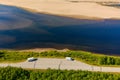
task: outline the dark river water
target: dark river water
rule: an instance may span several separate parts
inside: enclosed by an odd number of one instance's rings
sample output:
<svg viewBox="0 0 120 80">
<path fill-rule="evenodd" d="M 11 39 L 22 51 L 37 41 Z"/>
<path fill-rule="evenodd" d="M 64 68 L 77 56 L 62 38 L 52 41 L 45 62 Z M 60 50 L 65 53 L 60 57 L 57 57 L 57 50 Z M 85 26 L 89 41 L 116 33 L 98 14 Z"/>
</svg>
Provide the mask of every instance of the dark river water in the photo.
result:
<svg viewBox="0 0 120 80">
<path fill-rule="evenodd" d="M 0 5 L 0 48 L 3 49 L 3 48 L 10 49 L 20 49 L 39 48 L 51 48 L 62 49 L 66 48 L 76 50 L 80 50 L 91 51 L 93 52 L 106 54 L 113 55 L 120 55 L 120 20 L 93 20 L 79 19 L 75 19 L 57 16 L 42 14 L 28 12 L 26 11 L 15 7 Z"/>
</svg>

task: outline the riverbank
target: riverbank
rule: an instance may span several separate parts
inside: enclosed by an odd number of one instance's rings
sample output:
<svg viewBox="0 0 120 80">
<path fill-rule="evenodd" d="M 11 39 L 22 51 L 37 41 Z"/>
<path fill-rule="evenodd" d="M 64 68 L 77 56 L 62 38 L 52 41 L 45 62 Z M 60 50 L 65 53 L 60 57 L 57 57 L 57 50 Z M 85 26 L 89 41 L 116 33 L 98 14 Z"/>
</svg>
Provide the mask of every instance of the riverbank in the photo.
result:
<svg viewBox="0 0 120 80">
<path fill-rule="evenodd" d="M 25 0 L 23 1 L 19 0 L 15 1 L 17 0 L 10 0 L 12 1 L 6 0 L 1 0 L 0 3 L 1 4 L 15 6 L 24 8 L 38 12 L 43 13 L 56 15 L 72 17 L 76 18 L 95 19 L 112 19 L 110 18 L 115 19 L 120 19 L 120 9 L 115 8 L 106 6 L 103 6 L 99 4 L 90 2 L 74 2 L 62 0 L 33 0 L 35 1 Z"/>
</svg>

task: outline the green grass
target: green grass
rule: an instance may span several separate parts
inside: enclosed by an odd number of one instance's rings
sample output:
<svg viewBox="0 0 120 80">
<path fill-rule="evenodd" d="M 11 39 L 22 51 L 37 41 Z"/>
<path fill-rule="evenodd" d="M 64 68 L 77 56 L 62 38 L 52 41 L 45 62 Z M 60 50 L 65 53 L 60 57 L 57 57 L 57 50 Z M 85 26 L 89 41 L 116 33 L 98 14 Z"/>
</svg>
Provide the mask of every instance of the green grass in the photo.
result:
<svg viewBox="0 0 120 80">
<path fill-rule="evenodd" d="M 68 57 L 68 56 L 73 58 L 79 61 L 80 61 L 93 65 L 97 65 L 102 66 L 100 65 L 105 66 L 119 66 L 120 64 L 120 57 L 114 56 L 110 56 L 99 54 L 95 54 L 90 52 L 82 51 L 70 51 L 62 52 L 53 50 L 53 51 L 37 52 L 27 52 L 15 51 L 5 50 L 1 50 L 0 53 L 0 62 L 16 62 L 25 61 L 27 58 L 32 57 L 41 57 L 45 58 L 43 57 L 48 58 L 63 58 Z"/>
</svg>

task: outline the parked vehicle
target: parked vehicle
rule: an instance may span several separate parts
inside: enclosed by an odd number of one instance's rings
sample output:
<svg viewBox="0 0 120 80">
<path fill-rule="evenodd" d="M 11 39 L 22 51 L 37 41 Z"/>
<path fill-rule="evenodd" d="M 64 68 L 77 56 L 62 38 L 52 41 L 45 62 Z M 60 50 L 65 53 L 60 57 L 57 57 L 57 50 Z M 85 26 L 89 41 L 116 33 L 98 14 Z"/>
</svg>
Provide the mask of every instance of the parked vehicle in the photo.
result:
<svg viewBox="0 0 120 80">
<path fill-rule="evenodd" d="M 26 60 L 29 62 L 36 61 L 37 59 L 38 58 L 31 57 Z"/>
<path fill-rule="evenodd" d="M 74 59 L 70 57 L 66 57 L 66 60 L 70 61 L 74 61 Z"/>
</svg>

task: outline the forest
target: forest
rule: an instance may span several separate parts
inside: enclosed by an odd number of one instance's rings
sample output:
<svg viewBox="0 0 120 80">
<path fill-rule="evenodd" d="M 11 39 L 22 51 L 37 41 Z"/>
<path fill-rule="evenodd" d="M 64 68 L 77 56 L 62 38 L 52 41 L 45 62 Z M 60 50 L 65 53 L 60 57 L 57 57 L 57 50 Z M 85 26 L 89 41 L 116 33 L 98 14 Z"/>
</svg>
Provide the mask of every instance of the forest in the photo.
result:
<svg viewBox="0 0 120 80">
<path fill-rule="evenodd" d="M 102 66 L 100 65 L 104 66 L 102 65 L 107 66 L 119 66 L 120 64 L 120 57 L 118 56 L 110 56 L 101 54 L 97 54 L 89 52 L 83 51 L 73 51 L 69 50 L 64 52 L 60 51 L 53 50 L 49 51 L 39 52 L 26 52 L 16 51 L 4 50 L 0 50 L 0 62 L 19 62 L 24 61 L 28 58 L 30 57 L 34 57 L 39 58 L 37 57 L 41 58 L 39 57 L 45 58 L 43 57 L 48 58 L 60 58 L 71 57 L 75 59 L 76 60 L 84 62 L 92 65 L 95 65 Z"/>
<path fill-rule="evenodd" d="M 9 67 L 0 68 L 0 80 L 120 80 L 120 73 L 111 73 L 97 72 L 83 71 L 79 70 L 77 71 L 71 70 L 67 71 L 69 70 L 57 70 L 53 69 L 41 70 L 34 70 L 26 69 L 11 67 L 7 66 Z"/>
</svg>

